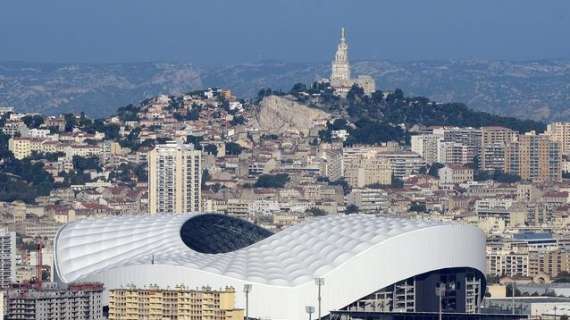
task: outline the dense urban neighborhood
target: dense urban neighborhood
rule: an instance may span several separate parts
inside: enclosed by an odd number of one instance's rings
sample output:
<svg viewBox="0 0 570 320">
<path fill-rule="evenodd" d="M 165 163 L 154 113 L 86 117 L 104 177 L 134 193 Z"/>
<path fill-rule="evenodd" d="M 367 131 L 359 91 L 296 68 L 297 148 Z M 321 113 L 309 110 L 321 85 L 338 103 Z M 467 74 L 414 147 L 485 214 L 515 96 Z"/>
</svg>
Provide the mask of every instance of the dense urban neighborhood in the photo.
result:
<svg viewBox="0 0 570 320">
<path fill-rule="evenodd" d="M 274 299 L 285 286 L 292 297 L 313 294 L 304 285 L 315 280 L 320 300 L 323 278 L 313 276 L 333 266 L 349 271 L 357 257 L 376 264 L 370 248 L 390 248 L 386 239 L 407 243 L 415 231 L 453 256 L 461 265 L 424 270 L 396 275 L 390 285 L 372 293 L 359 290 L 348 304 L 329 305 L 330 313 L 355 311 L 436 312 L 421 304 L 437 295 L 419 296 L 420 289 L 433 287 L 429 276 L 454 285 L 447 292 L 462 292 L 462 299 L 445 296 L 445 312 L 478 313 L 483 308 L 496 312 L 510 302 L 501 300 L 509 296 L 568 296 L 570 274 L 570 122 L 545 123 L 475 111 L 460 103 L 440 103 L 424 97 L 407 96 L 402 90 L 378 90 L 373 76 L 351 74 L 345 33 L 343 28 L 329 79 L 292 85 L 289 91 L 261 88 L 255 98 L 238 98 L 230 88 L 209 88 L 176 95 L 161 95 L 121 107 L 111 116 L 93 119 L 82 112 L 54 115 L 20 112 L 9 106 L 0 108 L 0 285 L 6 290 L 6 311 L 15 319 L 48 298 L 51 304 L 80 302 L 86 319 L 163 319 L 177 311 L 180 319 L 248 319 L 249 282 L 244 284 L 245 310 L 237 308 L 236 285 L 246 280 L 263 284 L 264 299 Z M 153 273 L 165 265 L 186 268 L 198 276 L 216 282 L 217 272 L 232 281 L 219 288 L 160 287 L 169 275 Z M 109 283 L 133 275 L 127 270 L 118 277 L 104 273 L 140 264 L 141 283 L 149 273 L 158 280 L 138 287 L 131 283 L 109 288 Z M 284 318 L 304 315 L 303 311 L 264 306 L 252 310 Z M 425 257 L 414 246 L 402 250 L 415 250 L 416 265 L 447 260 L 444 251 Z M 312 249 L 307 239 L 315 241 L 318 259 L 303 269 L 298 259 Z M 174 236 L 190 257 L 171 255 L 170 238 Z M 452 235 L 461 240 L 447 248 L 440 243 Z M 144 307 L 150 296 L 163 310 Z M 365 277 L 355 290 L 373 278 L 361 264 Z M 272 262 L 278 251 L 284 266 Z M 345 282 L 345 272 L 330 277 Z M 178 301 L 179 310 L 170 310 L 173 299 Z M 483 294 L 492 298 L 486 306 L 482 303 Z M 477 255 L 477 240 L 485 252 Z M 349 242 L 335 242 L 334 235 Z M 520 308 L 527 308 L 527 302 L 520 300 Z M 81 282 L 86 279 L 104 280 L 95 282 Z M 268 263 L 266 268 L 255 258 Z"/>
</svg>

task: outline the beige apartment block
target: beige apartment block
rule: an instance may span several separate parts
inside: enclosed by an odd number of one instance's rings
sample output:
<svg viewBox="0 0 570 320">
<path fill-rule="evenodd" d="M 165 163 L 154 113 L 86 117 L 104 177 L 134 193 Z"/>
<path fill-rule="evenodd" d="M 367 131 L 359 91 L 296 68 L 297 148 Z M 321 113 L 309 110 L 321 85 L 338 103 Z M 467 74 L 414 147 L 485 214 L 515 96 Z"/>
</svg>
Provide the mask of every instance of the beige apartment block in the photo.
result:
<svg viewBox="0 0 570 320">
<path fill-rule="evenodd" d="M 541 181 L 560 181 L 562 178 L 562 156 L 560 143 L 551 141 L 548 136 L 542 135 L 527 135 L 519 135 L 516 141 L 507 144 L 505 151 L 505 161 L 504 170 L 506 173 L 518 175 L 524 180 Z"/>
<path fill-rule="evenodd" d="M 180 213 L 201 211 L 201 151 L 194 149 L 193 145 L 170 142 L 163 145 L 159 145 L 148 154 L 148 160 L 149 214 L 164 213 Z"/>
<path fill-rule="evenodd" d="M 557 122 L 548 124 L 547 129 L 545 134 L 550 137 L 551 140 L 560 143 L 561 149 L 562 154 L 566 156 L 570 156 L 570 122 Z"/>
<path fill-rule="evenodd" d="M 205 287 L 199 290 L 189 290 L 182 286 L 178 286 L 174 289 L 162 289 L 155 287 L 140 289 L 135 288 L 115 289 L 110 290 L 109 303 L 109 320 L 133 320 L 144 319 L 151 320 L 174 319 L 201 320 L 242 320 L 244 316 L 244 310 L 235 308 L 235 288 L 229 287 L 218 291 Z"/>
</svg>

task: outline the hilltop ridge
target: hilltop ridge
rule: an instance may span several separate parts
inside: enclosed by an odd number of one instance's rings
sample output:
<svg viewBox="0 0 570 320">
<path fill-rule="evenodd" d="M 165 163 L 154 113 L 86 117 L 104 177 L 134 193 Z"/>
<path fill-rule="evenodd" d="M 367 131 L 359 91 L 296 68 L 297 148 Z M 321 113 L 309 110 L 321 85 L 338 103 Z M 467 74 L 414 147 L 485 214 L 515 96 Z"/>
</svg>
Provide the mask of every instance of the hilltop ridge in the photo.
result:
<svg viewBox="0 0 570 320">
<path fill-rule="evenodd" d="M 56 114 L 70 112 L 84 112 L 93 117 L 103 117 L 111 114 L 120 106 L 161 94 L 175 95 L 201 88 L 214 87 L 230 88 L 238 96 L 246 98 L 255 96 L 259 88 L 270 87 L 279 90 L 288 90 L 293 82 L 310 83 L 330 76 L 330 63 L 299 63 L 267 62 L 235 65 L 203 66 L 180 63 L 57 64 L 33 63 L 0 63 L 0 104 L 15 107 L 17 111 Z M 544 121 L 570 120 L 570 60 L 518 61 L 455 60 L 441 61 L 419 61 L 401 62 L 368 60 L 352 62 L 352 68 L 355 74 L 370 74 L 376 81 L 377 87 L 383 90 L 401 89 L 413 96 L 423 96 L 442 103 L 463 102 L 474 110 Z"/>
</svg>

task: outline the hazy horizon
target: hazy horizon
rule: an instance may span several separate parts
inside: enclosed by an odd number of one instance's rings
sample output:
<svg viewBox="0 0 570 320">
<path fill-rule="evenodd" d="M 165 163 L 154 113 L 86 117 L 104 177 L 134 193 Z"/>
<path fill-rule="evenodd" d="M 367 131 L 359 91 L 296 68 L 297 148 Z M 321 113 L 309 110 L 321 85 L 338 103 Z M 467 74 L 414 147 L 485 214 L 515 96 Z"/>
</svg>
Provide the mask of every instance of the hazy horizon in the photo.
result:
<svg viewBox="0 0 570 320">
<path fill-rule="evenodd" d="M 333 55 L 341 25 L 347 28 L 351 60 L 426 61 L 449 60 L 515 60 L 522 61 L 564 59 L 570 58 L 570 44 L 567 40 L 567 32 L 570 28 L 570 1 L 556 0 L 545 2 L 518 0 L 463 2 L 448 0 L 433 2 L 417 0 L 379 1 L 364 0 L 357 2 L 334 0 L 320 0 L 312 1 L 290 0 L 233 2 L 220 0 L 196 1 L 173 0 L 166 3 L 147 0 L 124 2 L 105 0 L 94 2 L 79 2 L 72 0 L 56 0 L 48 2 L 16 1 L 0 3 L 0 36 L 3 40 L 0 61 L 7 62 L 51 63 L 94 63 L 98 64 L 160 62 L 204 65 L 257 63 L 268 60 L 290 63 L 328 63 Z"/>
</svg>

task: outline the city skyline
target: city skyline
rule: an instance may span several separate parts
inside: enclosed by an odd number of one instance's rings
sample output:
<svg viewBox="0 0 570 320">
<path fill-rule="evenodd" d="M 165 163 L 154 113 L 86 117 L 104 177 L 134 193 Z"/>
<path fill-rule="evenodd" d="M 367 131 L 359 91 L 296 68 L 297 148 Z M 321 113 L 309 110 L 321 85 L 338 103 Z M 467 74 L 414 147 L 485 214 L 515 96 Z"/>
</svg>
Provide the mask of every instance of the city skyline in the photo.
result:
<svg viewBox="0 0 570 320">
<path fill-rule="evenodd" d="M 434 4 L 412 0 L 373 2 L 325 1 L 223 2 L 158 4 L 145 0 L 137 4 L 56 0 L 27 11 L 22 3 L 5 4 L 0 13 L 0 35 L 9 34 L 0 61 L 0 318 L 30 320 L 85 319 L 303 320 L 391 320 L 569 320 L 570 308 L 570 62 L 549 60 L 525 63 L 472 60 L 402 64 L 357 60 L 375 55 L 388 59 L 507 55 L 512 58 L 566 54 L 570 46 L 564 40 L 569 4 L 555 0 L 545 5 L 523 0 L 470 3 L 445 0 Z M 1 59 L 16 54 L 23 59 L 187 59 L 193 63 L 54 64 L 50 63 L 1 63 Z M 322 65 L 271 63 L 223 66 L 218 61 L 247 61 L 267 56 L 273 59 L 324 59 Z M 410 83 L 425 89 L 428 79 L 441 95 L 419 94 L 407 88 Z M 474 96 L 484 105 L 495 102 L 495 109 L 472 106 Z M 452 91 L 472 90 L 457 102 Z M 21 108 L 22 97 L 32 108 Z"/>
</svg>

